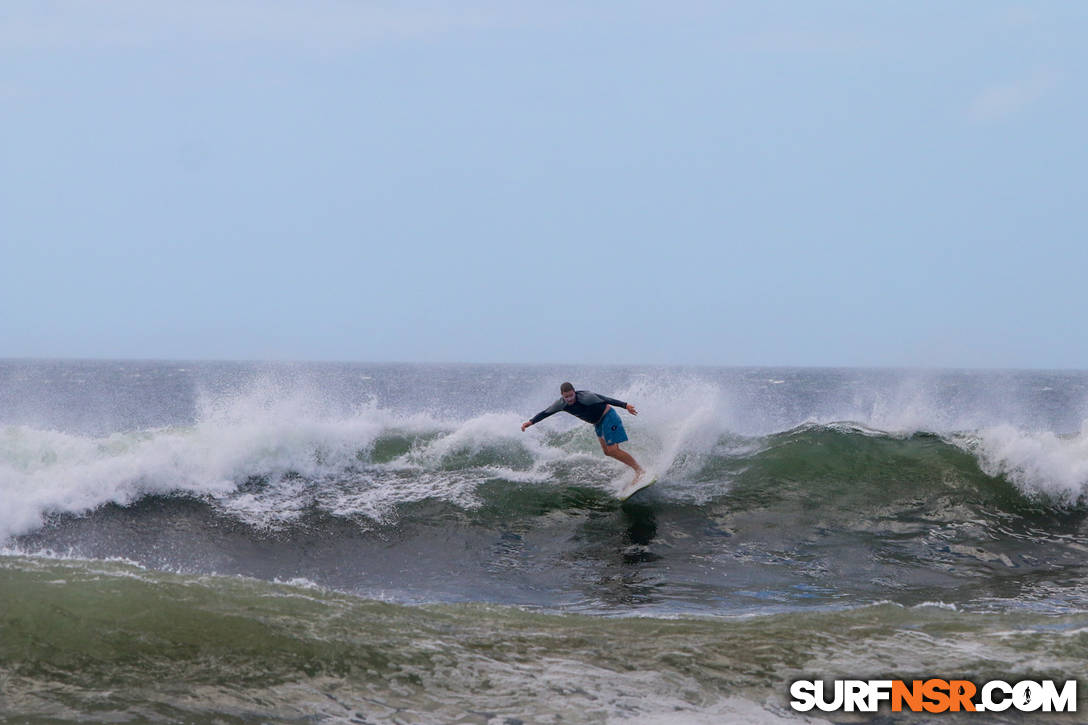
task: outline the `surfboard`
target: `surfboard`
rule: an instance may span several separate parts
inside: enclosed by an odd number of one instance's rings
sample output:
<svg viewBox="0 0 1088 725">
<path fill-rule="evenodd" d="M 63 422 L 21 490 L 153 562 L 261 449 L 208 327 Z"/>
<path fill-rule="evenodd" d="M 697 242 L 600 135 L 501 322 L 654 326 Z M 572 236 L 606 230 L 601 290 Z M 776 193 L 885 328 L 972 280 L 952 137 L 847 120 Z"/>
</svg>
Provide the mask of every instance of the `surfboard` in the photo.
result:
<svg viewBox="0 0 1088 725">
<path fill-rule="evenodd" d="M 657 474 L 652 471 L 647 470 L 644 476 L 636 483 L 629 482 L 620 488 L 617 497 L 619 500 L 624 501 L 637 492 L 644 489 L 653 484 L 657 481 Z"/>
</svg>

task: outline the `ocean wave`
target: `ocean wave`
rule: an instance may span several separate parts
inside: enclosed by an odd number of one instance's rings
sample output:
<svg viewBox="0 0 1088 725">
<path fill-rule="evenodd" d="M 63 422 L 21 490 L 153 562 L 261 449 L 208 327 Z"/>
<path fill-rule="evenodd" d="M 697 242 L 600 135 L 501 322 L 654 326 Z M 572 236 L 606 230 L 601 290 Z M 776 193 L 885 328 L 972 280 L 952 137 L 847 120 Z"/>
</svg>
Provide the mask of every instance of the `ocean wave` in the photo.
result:
<svg viewBox="0 0 1088 725">
<path fill-rule="evenodd" d="M 313 392 L 260 388 L 203 402 L 196 425 L 85 436 L 18 425 L 0 428 L 0 489 L 6 504 L 0 515 L 0 541 L 28 532 L 57 516 L 84 514 L 106 504 L 126 506 L 145 497 L 184 496 L 211 502 L 219 510 L 260 528 L 287 525 L 315 511 L 387 523 L 412 504 L 434 500 L 466 510 L 487 509 L 501 500 L 507 514 L 548 509 L 582 499 L 601 506 L 627 469 L 601 455 L 596 439 L 575 421 L 557 420 L 521 433 L 522 413 L 495 410 L 463 419 L 385 409 L 374 402 L 347 412 L 332 410 Z M 628 418 L 632 440 L 626 447 L 661 478 L 651 496 L 663 505 L 701 506 L 728 496 L 731 504 L 795 500 L 819 509 L 831 502 L 859 515 L 906 490 L 912 497 L 939 497 L 1002 509 L 1083 507 L 1088 484 L 1088 420 L 1077 434 L 1063 436 L 1004 425 L 963 432 L 934 433 L 916 429 L 882 430 L 870 422 L 815 421 L 772 434 L 744 435 L 733 432 L 720 388 L 691 380 L 638 380 L 620 393 L 643 402 L 639 418 Z"/>
</svg>

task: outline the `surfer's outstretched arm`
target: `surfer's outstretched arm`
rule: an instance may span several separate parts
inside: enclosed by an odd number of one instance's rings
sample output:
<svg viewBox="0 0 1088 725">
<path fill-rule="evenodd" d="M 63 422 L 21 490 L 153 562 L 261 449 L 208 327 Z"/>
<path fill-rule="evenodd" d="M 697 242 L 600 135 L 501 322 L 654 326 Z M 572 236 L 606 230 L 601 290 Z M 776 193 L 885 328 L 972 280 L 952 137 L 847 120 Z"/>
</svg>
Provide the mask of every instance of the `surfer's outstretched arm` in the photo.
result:
<svg viewBox="0 0 1088 725">
<path fill-rule="evenodd" d="M 527 428 L 556 413 L 562 410 L 566 406 L 564 401 L 561 397 L 560 399 L 522 424 L 521 429 L 523 433 Z"/>
<path fill-rule="evenodd" d="M 632 415 L 637 415 L 637 411 L 635 410 L 634 406 L 626 402 L 597 393 L 596 397 L 602 401 L 611 405 L 625 410 Z"/>
</svg>

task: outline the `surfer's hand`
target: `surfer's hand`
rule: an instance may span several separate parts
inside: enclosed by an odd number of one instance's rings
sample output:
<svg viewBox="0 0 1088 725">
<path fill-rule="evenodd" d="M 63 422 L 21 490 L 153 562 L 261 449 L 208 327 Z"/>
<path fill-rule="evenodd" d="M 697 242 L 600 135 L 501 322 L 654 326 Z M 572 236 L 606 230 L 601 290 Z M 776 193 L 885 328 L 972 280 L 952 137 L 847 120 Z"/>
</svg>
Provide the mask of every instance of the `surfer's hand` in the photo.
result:
<svg viewBox="0 0 1088 725">
<path fill-rule="evenodd" d="M 527 421 L 523 423 L 521 427 L 521 431 L 524 432 L 528 427 L 532 425 L 531 421 Z"/>
<path fill-rule="evenodd" d="M 635 408 L 632 404 L 628 404 L 626 407 L 627 412 L 628 412 L 633 415 L 637 415 L 638 414 L 636 409 Z"/>
</svg>

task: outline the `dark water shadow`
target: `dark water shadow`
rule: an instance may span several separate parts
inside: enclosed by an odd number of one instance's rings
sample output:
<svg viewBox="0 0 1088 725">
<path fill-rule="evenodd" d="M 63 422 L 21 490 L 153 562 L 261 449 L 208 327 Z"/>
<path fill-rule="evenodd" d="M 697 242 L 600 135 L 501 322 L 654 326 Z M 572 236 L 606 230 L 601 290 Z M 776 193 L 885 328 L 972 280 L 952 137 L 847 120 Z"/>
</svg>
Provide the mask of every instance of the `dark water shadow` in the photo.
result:
<svg viewBox="0 0 1088 725">
<path fill-rule="evenodd" d="M 626 528 L 626 534 L 630 543 L 647 546 L 657 537 L 657 521 L 654 507 L 646 503 L 626 501 L 621 506 L 621 515 Z"/>
</svg>

